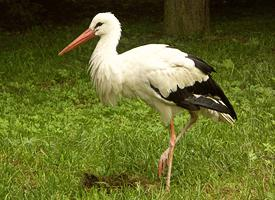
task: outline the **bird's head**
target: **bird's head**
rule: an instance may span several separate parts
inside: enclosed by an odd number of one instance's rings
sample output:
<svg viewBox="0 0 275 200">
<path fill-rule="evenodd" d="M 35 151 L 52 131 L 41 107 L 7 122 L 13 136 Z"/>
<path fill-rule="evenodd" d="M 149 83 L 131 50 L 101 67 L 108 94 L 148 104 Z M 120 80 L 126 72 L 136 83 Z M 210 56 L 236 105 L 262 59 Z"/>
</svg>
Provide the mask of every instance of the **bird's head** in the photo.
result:
<svg viewBox="0 0 275 200">
<path fill-rule="evenodd" d="M 100 13 L 95 16 L 92 21 L 89 27 L 94 33 L 97 36 L 103 36 L 107 34 L 114 34 L 119 32 L 120 34 L 121 30 L 120 23 L 119 21 L 112 13 L 108 12 L 106 13 Z"/>
<path fill-rule="evenodd" d="M 62 55 L 70 51 L 78 46 L 83 43 L 91 39 L 96 36 L 103 37 L 108 36 L 106 35 L 113 36 L 119 39 L 121 32 L 121 28 L 119 20 L 111 13 L 109 12 L 105 12 L 107 13 L 100 13 L 95 16 L 92 21 L 88 29 L 85 31 L 61 51 L 60 51 L 58 55 Z"/>
</svg>

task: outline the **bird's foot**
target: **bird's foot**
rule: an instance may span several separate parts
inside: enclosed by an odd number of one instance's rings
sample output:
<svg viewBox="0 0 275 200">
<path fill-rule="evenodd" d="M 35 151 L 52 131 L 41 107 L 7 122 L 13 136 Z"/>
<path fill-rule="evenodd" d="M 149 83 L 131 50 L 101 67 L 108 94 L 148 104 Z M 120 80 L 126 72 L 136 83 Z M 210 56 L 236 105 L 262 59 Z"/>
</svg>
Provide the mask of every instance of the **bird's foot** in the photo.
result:
<svg viewBox="0 0 275 200">
<path fill-rule="evenodd" d="M 158 174 L 159 178 L 162 176 L 163 172 L 168 164 L 168 158 L 169 152 L 169 148 L 163 152 L 159 160 L 158 165 Z"/>
</svg>

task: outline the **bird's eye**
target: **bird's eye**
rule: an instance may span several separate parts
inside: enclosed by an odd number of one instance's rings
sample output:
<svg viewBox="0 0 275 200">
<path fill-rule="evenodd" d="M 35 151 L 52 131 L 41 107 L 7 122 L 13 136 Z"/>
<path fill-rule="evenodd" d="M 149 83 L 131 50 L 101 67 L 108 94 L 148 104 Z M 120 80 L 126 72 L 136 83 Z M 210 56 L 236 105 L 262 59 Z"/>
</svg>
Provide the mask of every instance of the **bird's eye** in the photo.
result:
<svg viewBox="0 0 275 200">
<path fill-rule="evenodd" d="M 95 27 L 95 29 L 103 24 L 104 23 L 98 22 Z"/>
</svg>

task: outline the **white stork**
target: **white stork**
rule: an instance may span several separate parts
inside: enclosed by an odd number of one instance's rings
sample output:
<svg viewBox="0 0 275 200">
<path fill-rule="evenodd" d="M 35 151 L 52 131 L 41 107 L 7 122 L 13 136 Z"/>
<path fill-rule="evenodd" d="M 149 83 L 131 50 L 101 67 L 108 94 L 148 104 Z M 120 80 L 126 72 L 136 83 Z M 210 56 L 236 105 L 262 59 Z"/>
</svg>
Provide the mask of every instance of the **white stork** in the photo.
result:
<svg viewBox="0 0 275 200">
<path fill-rule="evenodd" d="M 119 21 L 113 14 L 109 13 L 99 13 L 93 19 L 88 29 L 84 32 L 60 52 L 60 56 L 97 35 L 100 38 L 90 59 L 90 74 L 100 99 L 105 104 L 115 105 L 120 96 L 131 97 L 136 97 L 141 99 L 159 112 L 162 120 L 166 125 L 170 124 L 170 139 L 169 148 L 161 155 L 158 166 L 158 174 L 160 177 L 167 164 L 168 168 L 166 182 L 166 190 L 170 191 L 170 181 L 174 148 L 178 141 L 197 120 L 199 114 L 209 117 L 217 121 L 222 121 L 233 125 L 237 117 L 234 109 L 222 90 L 212 78 L 210 74 L 215 71 L 212 67 L 202 60 L 196 57 L 164 44 L 150 44 L 138 47 L 118 55 L 116 48 L 121 35 L 121 26 Z M 184 110 L 188 110 L 190 115 L 190 119 L 176 138 L 173 119 L 175 115 Z"/>
</svg>

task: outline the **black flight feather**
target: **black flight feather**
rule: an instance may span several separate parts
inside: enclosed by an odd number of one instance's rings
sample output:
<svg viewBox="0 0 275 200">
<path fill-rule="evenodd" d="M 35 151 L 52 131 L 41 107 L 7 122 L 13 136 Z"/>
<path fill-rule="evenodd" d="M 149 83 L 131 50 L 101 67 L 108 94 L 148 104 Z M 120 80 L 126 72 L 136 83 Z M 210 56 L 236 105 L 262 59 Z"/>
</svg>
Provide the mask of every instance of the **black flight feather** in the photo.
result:
<svg viewBox="0 0 275 200">
<path fill-rule="evenodd" d="M 214 110 L 224 113 L 230 114 L 230 112 L 228 108 L 222 104 L 216 102 L 212 99 L 209 98 L 205 96 L 201 96 L 197 97 L 195 96 L 191 96 L 187 98 L 186 97 L 185 101 L 191 103 L 191 104 L 203 107 Z"/>
<path fill-rule="evenodd" d="M 172 101 L 177 105 L 186 109 L 193 111 L 199 110 L 201 106 L 210 109 L 220 112 L 229 114 L 233 119 L 237 119 L 237 117 L 233 107 L 224 93 L 217 83 L 212 79 L 210 75 L 207 81 L 199 82 L 195 82 L 194 85 L 183 88 L 182 89 L 177 86 L 177 91 L 171 91 L 168 97 L 164 97 L 161 93 L 160 90 L 151 84 L 150 83 L 151 88 L 163 98 L 168 101 Z M 224 104 L 217 102 L 221 100 Z"/>
</svg>

